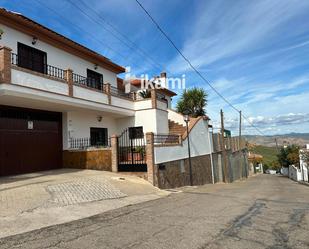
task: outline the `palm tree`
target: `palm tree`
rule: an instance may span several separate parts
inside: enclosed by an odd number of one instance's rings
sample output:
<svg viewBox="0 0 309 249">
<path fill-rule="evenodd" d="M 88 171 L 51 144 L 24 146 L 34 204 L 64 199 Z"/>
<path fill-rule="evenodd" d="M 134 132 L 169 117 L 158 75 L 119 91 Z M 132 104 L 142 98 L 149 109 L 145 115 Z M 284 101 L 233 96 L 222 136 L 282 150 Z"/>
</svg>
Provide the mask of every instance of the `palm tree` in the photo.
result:
<svg viewBox="0 0 309 249">
<path fill-rule="evenodd" d="M 184 114 L 188 114 L 193 117 L 196 117 L 205 115 L 206 113 L 205 109 L 207 105 L 207 99 L 208 95 L 204 89 L 195 87 L 184 91 L 181 96 L 176 106 L 177 112 Z"/>
</svg>

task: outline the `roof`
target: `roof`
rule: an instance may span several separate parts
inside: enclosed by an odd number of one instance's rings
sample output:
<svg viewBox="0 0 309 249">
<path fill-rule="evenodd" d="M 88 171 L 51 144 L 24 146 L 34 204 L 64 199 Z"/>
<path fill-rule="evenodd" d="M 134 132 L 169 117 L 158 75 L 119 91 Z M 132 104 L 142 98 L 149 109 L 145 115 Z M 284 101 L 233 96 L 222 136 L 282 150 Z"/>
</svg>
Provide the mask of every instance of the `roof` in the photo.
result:
<svg viewBox="0 0 309 249">
<path fill-rule="evenodd" d="M 158 89 L 157 90 L 157 91 L 162 93 L 168 96 L 174 96 L 178 95 L 174 92 L 166 88 L 160 88 Z M 141 79 L 134 79 L 130 80 L 131 85 L 133 85 L 137 87 L 140 87 L 141 85 Z"/>
<path fill-rule="evenodd" d="M 0 22 L 10 27 L 37 38 L 43 41 L 68 52 L 91 62 L 109 70 L 115 73 L 121 73 L 125 72 L 125 68 L 113 62 L 107 58 L 100 54 L 70 39 L 46 27 L 19 13 L 9 11 L 3 8 L 0 8 Z"/>
<path fill-rule="evenodd" d="M 249 161 L 250 160 L 259 159 L 263 159 L 263 156 L 259 154 L 252 153 L 250 152 L 248 156 Z"/>
</svg>

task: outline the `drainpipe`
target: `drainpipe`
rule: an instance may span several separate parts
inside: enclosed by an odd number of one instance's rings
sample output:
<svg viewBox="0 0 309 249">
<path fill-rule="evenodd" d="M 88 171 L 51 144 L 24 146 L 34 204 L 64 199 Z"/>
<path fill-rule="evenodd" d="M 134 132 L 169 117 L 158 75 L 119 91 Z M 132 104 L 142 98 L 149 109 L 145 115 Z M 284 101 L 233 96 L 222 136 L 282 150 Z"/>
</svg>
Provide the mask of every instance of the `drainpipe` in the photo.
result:
<svg viewBox="0 0 309 249">
<path fill-rule="evenodd" d="M 215 183 L 214 178 L 214 172 L 213 157 L 213 150 L 211 144 L 210 137 L 209 126 L 208 128 L 208 137 L 210 152 L 211 168 L 212 184 L 214 184 Z M 212 129 L 211 134 L 213 134 L 213 130 Z M 207 125 L 208 127 L 208 123 L 207 121 Z"/>
</svg>

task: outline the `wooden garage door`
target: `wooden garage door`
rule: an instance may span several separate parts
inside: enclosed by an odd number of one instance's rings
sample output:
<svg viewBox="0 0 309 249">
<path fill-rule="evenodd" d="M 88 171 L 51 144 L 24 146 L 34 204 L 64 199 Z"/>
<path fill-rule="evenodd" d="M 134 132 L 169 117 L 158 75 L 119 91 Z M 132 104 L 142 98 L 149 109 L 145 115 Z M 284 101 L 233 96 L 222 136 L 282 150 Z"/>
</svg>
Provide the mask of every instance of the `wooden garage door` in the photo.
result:
<svg viewBox="0 0 309 249">
<path fill-rule="evenodd" d="M 17 108 L 4 106 L 0 106 L 0 176 L 12 175 L 59 168 L 62 166 L 62 114 L 58 113 Z"/>
</svg>

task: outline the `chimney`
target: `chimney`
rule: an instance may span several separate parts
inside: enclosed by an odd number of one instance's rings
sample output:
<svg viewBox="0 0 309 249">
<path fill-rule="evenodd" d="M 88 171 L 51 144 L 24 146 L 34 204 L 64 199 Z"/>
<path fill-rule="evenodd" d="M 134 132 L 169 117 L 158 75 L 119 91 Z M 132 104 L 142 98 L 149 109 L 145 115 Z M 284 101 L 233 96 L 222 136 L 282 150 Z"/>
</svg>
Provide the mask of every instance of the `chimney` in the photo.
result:
<svg viewBox="0 0 309 249">
<path fill-rule="evenodd" d="M 161 72 L 160 77 L 162 78 L 166 78 L 167 74 L 166 72 Z"/>
</svg>

